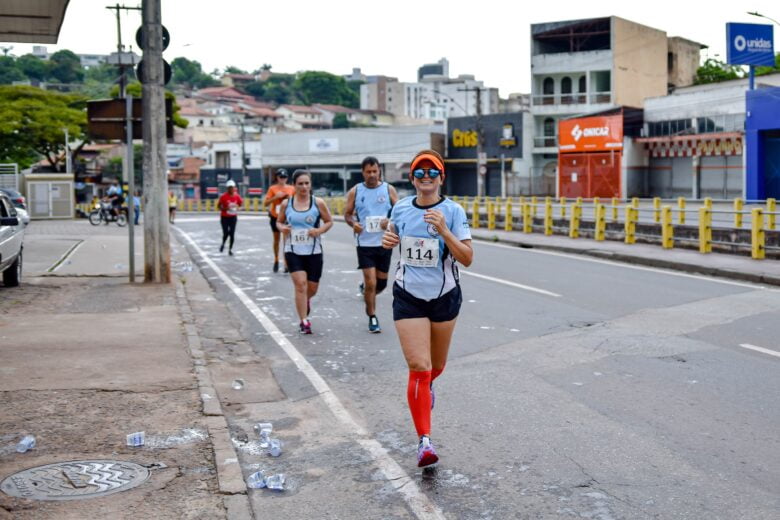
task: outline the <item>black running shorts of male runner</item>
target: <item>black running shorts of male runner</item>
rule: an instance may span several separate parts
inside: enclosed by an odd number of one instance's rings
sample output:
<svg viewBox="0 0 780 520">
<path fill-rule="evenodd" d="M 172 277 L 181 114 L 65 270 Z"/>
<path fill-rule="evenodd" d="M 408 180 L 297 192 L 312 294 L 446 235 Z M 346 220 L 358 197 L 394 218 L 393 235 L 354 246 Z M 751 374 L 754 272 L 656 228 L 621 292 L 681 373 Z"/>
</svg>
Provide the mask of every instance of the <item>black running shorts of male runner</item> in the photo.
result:
<svg viewBox="0 0 780 520">
<path fill-rule="evenodd" d="M 392 249 L 386 249 L 381 246 L 374 247 L 364 246 L 357 246 L 358 269 L 375 268 L 379 271 L 385 273 L 389 272 L 392 256 Z"/>
<path fill-rule="evenodd" d="M 307 275 L 307 280 L 310 282 L 318 283 L 321 277 L 323 269 L 323 257 L 322 253 L 309 255 L 299 255 L 294 253 L 286 252 L 285 257 L 288 269 L 292 273 L 298 271 L 305 271 Z"/>
<path fill-rule="evenodd" d="M 275 233 L 279 233 L 279 231 L 277 227 L 277 217 L 274 217 L 269 214 L 270 220 L 270 226 L 273 232 Z"/>
<path fill-rule="evenodd" d="M 444 322 L 453 320 L 458 316 L 462 300 L 462 293 L 459 285 L 440 297 L 429 301 L 423 300 L 415 297 L 403 289 L 397 283 L 393 283 L 393 317 L 394 321 L 413 318 L 427 318 L 432 322 Z"/>
</svg>

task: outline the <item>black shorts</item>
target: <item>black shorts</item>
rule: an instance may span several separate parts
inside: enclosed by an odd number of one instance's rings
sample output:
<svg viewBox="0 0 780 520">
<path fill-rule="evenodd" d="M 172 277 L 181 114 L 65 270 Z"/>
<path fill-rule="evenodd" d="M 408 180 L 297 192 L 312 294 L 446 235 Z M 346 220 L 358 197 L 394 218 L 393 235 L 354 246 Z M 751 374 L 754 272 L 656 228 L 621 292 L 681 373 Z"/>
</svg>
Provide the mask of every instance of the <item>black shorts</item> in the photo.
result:
<svg viewBox="0 0 780 520">
<path fill-rule="evenodd" d="M 279 231 L 276 224 L 277 222 L 277 217 L 274 217 L 269 214 L 270 220 L 270 226 L 271 228 L 274 233 L 279 233 Z"/>
<path fill-rule="evenodd" d="M 317 283 L 321 279 L 323 268 L 323 257 L 322 253 L 310 255 L 300 255 L 293 253 L 285 252 L 285 258 L 289 272 L 306 271 L 308 281 Z"/>
<path fill-rule="evenodd" d="M 390 268 L 392 253 L 392 249 L 386 249 L 381 246 L 373 247 L 359 246 L 357 247 L 358 269 L 375 268 L 382 273 L 388 273 Z"/>
<path fill-rule="evenodd" d="M 462 293 L 459 285 L 447 293 L 436 299 L 428 301 L 417 298 L 401 288 L 398 284 L 393 283 L 393 317 L 394 321 L 413 318 L 427 318 L 432 322 L 444 322 L 453 320 L 458 316 L 462 300 Z"/>
</svg>

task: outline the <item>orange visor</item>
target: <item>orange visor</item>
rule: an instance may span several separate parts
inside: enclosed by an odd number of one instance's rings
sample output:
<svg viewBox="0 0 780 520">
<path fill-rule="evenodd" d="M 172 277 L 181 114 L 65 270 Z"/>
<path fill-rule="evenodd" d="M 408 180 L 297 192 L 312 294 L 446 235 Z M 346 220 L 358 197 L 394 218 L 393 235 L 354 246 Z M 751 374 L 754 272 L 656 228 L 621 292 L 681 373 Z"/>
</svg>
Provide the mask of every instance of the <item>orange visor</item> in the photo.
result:
<svg viewBox="0 0 780 520">
<path fill-rule="evenodd" d="M 430 161 L 435 167 L 439 169 L 444 173 L 445 171 L 444 165 L 440 159 L 434 155 L 425 153 L 416 157 L 411 164 L 410 168 L 410 172 L 413 172 L 418 166 L 422 162 L 426 160 Z"/>
</svg>

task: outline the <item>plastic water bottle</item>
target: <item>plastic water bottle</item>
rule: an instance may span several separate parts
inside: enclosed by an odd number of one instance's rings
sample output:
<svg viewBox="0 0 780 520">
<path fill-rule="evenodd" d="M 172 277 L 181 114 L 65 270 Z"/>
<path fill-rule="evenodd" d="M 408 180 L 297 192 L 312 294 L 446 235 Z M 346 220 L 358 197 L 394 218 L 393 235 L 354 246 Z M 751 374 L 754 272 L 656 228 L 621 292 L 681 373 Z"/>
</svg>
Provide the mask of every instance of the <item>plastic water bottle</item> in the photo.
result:
<svg viewBox="0 0 780 520">
<path fill-rule="evenodd" d="M 282 445 L 281 440 L 273 438 L 275 439 L 270 439 L 269 444 L 269 454 L 274 457 L 279 457 L 282 453 Z"/>
<path fill-rule="evenodd" d="M 266 478 L 262 470 L 254 473 L 250 475 L 247 479 L 247 486 L 252 489 L 260 489 L 266 487 Z"/>
<path fill-rule="evenodd" d="M 266 432 L 266 435 L 271 433 L 273 431 L 273 427 L 272 423 L 266 422 L 260 422 L 255 424 L 253 428 L 258 436 L 261 437 L 263 436 L 264 432 Z"/>
<path fill-rule="evenodd" d="M 276 474 L 270 476 L 266 478 L 265 483 L 268 489 L 280 491 L 284 491 L 285 474 Z"/>
<path fill-rule="evenodd" d="M 139 447 L 145 445 L 145 434 L 144 430 L 139 432 L 135 432 L 127 435 L 126 438 L 126 442 L 127 446 L 134 447 Z"/>
<path fill-rule="evenodd" d="M 19 442 L 16 446 L 16 451 L 19 453 L 24 453 L 31 449 L 35 448 L 36 444 L 36 438 L 32 435 L 25 435 Z"/>
<path fill-rule="evenodd" d="M 243 379 L 235 379 L 232 383 L 232 388 L 235 390 L 241 390 L 245 387 L 245 383 Z"/>
</svg>

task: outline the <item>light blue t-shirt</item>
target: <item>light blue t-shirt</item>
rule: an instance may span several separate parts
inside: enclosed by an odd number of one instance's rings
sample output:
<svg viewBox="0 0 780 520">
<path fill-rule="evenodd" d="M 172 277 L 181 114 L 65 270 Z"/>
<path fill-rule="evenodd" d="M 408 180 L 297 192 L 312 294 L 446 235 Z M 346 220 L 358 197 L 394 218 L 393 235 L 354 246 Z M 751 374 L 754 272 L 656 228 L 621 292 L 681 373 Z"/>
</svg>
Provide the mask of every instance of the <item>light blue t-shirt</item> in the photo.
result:
<svg viewBox="0 0 780 520">
<path fill-rule="evenodd" d="M 434 205 L 421 207 L 416 205 L 416 196 L 410 196 L 401 200 L 393 207 L 390 218 L 401 241 L 399 245 L 401 257 L 396 267 L 395 281 L 400 287 L 417 298 L 429 301 L 442 296 L 455 288 L 459 282 L 459 275 L 456 263 L 444 241 L 433 226 L 425 222 L 423 217 L 427 209 L 436 209 L 444 215 L 448 227 L 458 240 L 471 239 L 469 223 L 463 208 L 458 204 L 445 197 Z"/>
<path fill-rule="evenodd" d="M 355 202 L 355 208 L 358 222 L 363 226 L 363 231 L 355 237 L 357 246 L 368 247 L 381 247 L 383 232 L 378 223 L 387 216 L 392 207 L 387 183 L 383 182 L 374 188 L 369 188 L 363 183 L 356 185 Z"/>
<path fill-rule="evenodd" d="M 294 208 L 294 197 L 289 197 L 285 213 L 286 223 L 292 227 L 290 234 L 285 238 L 284 251 L 294 253 L 300 255 L 310 255 L 322 253 L 321 242 L 321 236 L 312 237 L 307 234 L 310 229 L 319 227 L 320 219 L 320 212 L 313 195 L 310 199 L 308 210 L 299 211 Z"/>
</svg>

